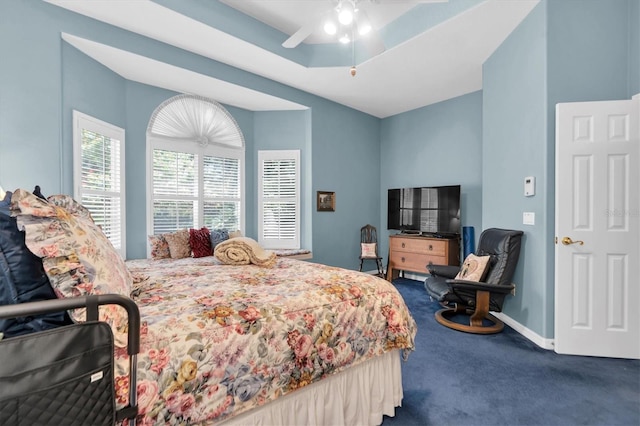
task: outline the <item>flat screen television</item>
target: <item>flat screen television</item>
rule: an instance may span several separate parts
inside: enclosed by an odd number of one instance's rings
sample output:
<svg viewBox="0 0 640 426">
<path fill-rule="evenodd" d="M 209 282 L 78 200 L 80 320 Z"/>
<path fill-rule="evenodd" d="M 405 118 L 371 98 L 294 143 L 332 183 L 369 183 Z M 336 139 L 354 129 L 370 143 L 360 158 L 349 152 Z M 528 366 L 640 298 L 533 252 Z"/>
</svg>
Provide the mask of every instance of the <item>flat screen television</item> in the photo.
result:
<svg viewBox="0 0 640 426">
<path fill-rule="evenodd" d="M 388 189 L 388 230 L 399 230 L 405 232 L 440 237 L 459 237 L 461 232 L 460 203 L 460 185 L 423 187 Z"/>
</svg>

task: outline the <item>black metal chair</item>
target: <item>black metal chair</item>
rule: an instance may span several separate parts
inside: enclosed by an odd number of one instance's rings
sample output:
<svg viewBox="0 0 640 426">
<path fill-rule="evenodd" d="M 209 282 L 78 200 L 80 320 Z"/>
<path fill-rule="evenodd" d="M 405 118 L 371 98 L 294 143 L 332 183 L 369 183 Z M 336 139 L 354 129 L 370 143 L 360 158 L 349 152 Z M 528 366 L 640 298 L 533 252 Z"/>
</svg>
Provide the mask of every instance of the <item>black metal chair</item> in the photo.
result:
<svg viewBox="0 0 640 426">
<path fill-rule="evenodd" d="M 384 273 L 382 265 L 382 257 L 378 256 L 377 235 L 377 231 L 374 226 L 367 224 L 361 228 L 361 252 L 359 257 L 360 263 L 359 271 L 362 271 L 364 260 L 373 260 L 376 262 L 377 270 L 377 276 L 384 277 Z"/>
<path fill-rule="evenodd" d="M 428 265 L 429 275 L 425 281 L 425 287 L 429 295 L 440 302 L 446 308 L 439 310 L 436 314 L 436 322 L 456 330 L 472 333 L 489 334 L 501 332 L 504 326 L 503 322 L 489 312 L 501 312 L 505 297 L 515 289 L 512 279 L 518 262 L 523 231 L 491 228 L 482 232 L 475 256 L 490 256 L 488 267 L 485 277 L 481 282 L 456 279 L 461 267 L 438 265 Z M 469 316 L 468 325 L 457 321 L 453 321 L 452 317 L 458 315 Z"/>
</svg>

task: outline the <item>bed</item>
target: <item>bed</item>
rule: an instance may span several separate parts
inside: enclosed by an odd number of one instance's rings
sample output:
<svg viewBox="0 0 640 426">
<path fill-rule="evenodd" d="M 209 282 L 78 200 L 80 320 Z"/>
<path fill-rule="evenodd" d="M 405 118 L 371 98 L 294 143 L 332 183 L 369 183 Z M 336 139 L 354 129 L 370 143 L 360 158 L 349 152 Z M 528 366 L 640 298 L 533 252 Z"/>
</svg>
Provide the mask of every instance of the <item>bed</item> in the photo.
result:
<svg viewBox="0 0 640 426">
<path fill-rule="evenodd" d="M 214 256 L 196 258 L 120 261 L 95 241 L 106 239 L 80 206 L 68 199 L 38 200 L 21 191 L 12 201 L 12 209 L 26 235 L 26 246 L 41 258 L 57 297 L 79 296 L 92 293 L 120 293 L 131 297 L 139 307 L 142 321 L 140 347 L 137 364 L 138 425 L 167 424 L 380 424 L 384 415 L 394 415 L 394 409 L 402 402 L 401 359 L 413 351 L 416 325 L 399 292 L 388 282 L 372 275 L 280 256 L 268 266 L 224 264 Z M 127 405 L 129 359 L 121 338 L 127 331 L 117 307 L 100 312 L 101 318 L 112 326 L 116 339 L 115 389 L 118 406 Z"/>
</svg>

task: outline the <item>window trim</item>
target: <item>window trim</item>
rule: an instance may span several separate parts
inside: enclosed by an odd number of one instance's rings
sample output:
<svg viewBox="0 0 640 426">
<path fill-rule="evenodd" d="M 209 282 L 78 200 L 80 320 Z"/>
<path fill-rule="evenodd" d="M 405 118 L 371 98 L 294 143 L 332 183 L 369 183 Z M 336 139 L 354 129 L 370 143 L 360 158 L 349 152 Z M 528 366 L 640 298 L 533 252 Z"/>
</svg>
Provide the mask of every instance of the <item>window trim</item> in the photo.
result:
<svg viewBox="0 0 640 426">
<path fill-rule="evenodd" d="M 102 193 L 112 195 L 117 194 L 120 199 L 121 248 L 117 250 L 123 259 L 126 259 L 126 248 L 127 244 L 126 231 L 127 227 L 126 220 L 126 163 L 125 159 L 126 147 L 126 134 L 124 129 L 73 109 L 72 113 L 73 127 L 73 187 L 74 199 L 81 203 L 83 193 L 82 180 L 82 140 L 81 129 L 86 129 L 119 141 L 120 147 L 120 191 L 116 193 L 104 191 L 89 191 L 86 193 Z"/>
<path fill-rule="evenodd" d="M 300 150 L 259 150 L 258 153 L 258 215 L 258 241 L 262 247 L 273 249 L 299 249 L 301 245 L 301 197 L 300 190 L 301 186 L 300 157 Z M 263 206 L 264 202 L 263 189 L 263 168 L 265 160 L 295 160 L 295 172 L 296 176 L 295 189 L 295 238 L 292 240 L 265 240 L 263 229 L 264 217 Z"/>
</svg>

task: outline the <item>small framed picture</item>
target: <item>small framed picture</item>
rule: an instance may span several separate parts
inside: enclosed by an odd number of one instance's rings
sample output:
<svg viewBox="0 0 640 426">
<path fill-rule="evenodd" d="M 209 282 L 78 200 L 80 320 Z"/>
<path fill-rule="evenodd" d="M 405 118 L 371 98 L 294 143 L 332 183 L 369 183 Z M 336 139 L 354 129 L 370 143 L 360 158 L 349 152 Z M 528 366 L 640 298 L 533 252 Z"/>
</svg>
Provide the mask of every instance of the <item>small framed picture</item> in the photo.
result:
<svg viewBox="0 0 640 426">
<path fill-rule="evenodd" d="M 335 210 L 335 192 L 317 191 L 317 211 L 321 211 L 334 212 Z"/>
</svg>

